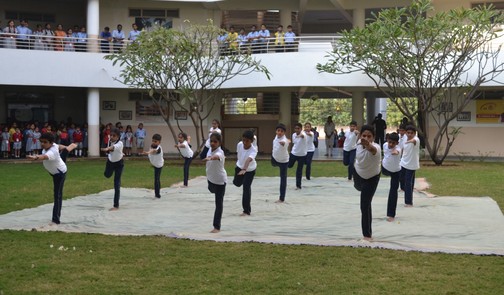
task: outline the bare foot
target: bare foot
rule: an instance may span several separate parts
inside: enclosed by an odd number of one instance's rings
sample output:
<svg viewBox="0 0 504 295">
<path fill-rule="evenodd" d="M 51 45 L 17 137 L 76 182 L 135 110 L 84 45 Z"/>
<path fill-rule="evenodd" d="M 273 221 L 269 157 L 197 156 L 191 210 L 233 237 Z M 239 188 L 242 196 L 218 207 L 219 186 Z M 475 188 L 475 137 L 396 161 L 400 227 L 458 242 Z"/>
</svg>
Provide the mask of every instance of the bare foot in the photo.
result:
<svg viewBox="0 0 504 295">
<path fill-rule="evenodd" d="M 396 219 L 393 217 L 392 217 L 388 216 L 387 219 L 388 222 L 392 222 Z"/>
<path fill-rule="evenodd" d="M 411 204 L 404 204 L 406 205 L 403 207 L 409 208 L 414 206 Z"/>
<path fill-rule="evenodd" d="M 218 233 L 221 231 L 219 229 L 215 229 L 214 227 L 214 229 L 209 232 L 212 233 Z"/>
<path fill-rule="evenodd" d="M 113 207 L 108 210 L 110 211 L 116 211 L 120 209 L 117 207 Z"/>
<path fill-rule="evenodd" d="M 251 215 L 244 212 L 243 212 L 239 215 L 242 216 L 249 216 Z"/>
<path fill-rule="evenodd" d="M 277 201 L 274 202 L 276 203 L 283 203 L 285 202 L 281 200 L 277 200 Z"/>
<path fill-rule="evenodd" d="M 373 241 L 372 237 L 365 237 L 362 239 L 369 242 Z"/>
</svg>

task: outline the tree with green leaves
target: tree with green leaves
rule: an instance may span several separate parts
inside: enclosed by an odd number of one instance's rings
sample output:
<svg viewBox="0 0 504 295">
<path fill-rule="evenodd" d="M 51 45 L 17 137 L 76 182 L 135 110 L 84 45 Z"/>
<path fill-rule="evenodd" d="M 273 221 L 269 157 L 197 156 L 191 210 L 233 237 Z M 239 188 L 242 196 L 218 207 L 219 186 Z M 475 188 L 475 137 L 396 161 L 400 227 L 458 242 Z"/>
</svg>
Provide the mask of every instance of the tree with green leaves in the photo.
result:
<svg viewBox="0 0 504 295">
<path fill-rule="evenodd" d="M 435 13 L 430 0 L 416 0 L 408 7 L 382 10 L 378 15 L 374 15 L 372 22 L 362 28 L 356 28 L 344 32 L 343 37 L 329 56 L 329 61 L 325 64 L 318 64 L 317 68 L 322 72 L 337 73 L 363 72 L 372 80 L 377 88 L 386 95 L 410 121 L 416 124 L 420 135 L 424 137 L 426 148 L 433 162 L 438 165 L 442 164 L 455 140 L 460 133 L 460 128 L 454 128 L 449 125 L 479 93 L 478 89 L 485 83 L 493 80 L 504 71 L 504 65 L 499 55 L 502 46 L 491 43 L 500 36 L 500 26 L 504 21 L 504 14 L 490 6 L 482 5 L 471 9 L 461 8 Z M 414 110 L 407 106 L 412 97 L 418 100 L 418 108 Z M 436 127 L 428 129 L 429 124 Z"/>
<path fill-rule="evenodd" d="M 122 52 L 108 55 L 104 58 L 114 61 L 113 64 L 121 66 L 121 74 L 116 79 L 132 88 L 146 90 L 158 108 L 176 142 L 177 134 L 171 120 L 176 120 L 178 130 L 183 132 L 177 119 L 172 117 L 173 110 L 186 112 L 196 130 L 197 156 L 205 140 L 206 131 L 202 129 L 203 124 L 208 118 L 216 104 L 223 96 L 222 87 L 225 83 L 237 76 L 249 74 L 253 72 L 263 72 L 269 80 L 270 75 L 269 71 L 250 55 L 231 48 L 226 54 L 220 52 L 216 39 L 224 32 L 209 21 L 206 25 L 195 24 L 185 21 L 183 26 L 180 30 L 157 27 L 149 31 L 142 32 L 136 41 L 126 47 Z"/>
</svg>

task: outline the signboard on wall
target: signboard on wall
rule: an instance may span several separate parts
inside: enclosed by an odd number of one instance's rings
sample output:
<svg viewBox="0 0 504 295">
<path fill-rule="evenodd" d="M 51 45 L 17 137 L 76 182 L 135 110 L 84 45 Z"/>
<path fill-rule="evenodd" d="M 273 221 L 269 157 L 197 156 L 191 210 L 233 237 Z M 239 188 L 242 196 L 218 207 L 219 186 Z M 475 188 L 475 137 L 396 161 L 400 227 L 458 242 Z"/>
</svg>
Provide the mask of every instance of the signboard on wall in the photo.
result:
<svg viewBox="0 0 504 295">
<path fill-rule="evenodd" d="M 504 123 L 504 100 L 476 100 L 476 123 L 485 124 L 489 124 Z"/>
</svg>

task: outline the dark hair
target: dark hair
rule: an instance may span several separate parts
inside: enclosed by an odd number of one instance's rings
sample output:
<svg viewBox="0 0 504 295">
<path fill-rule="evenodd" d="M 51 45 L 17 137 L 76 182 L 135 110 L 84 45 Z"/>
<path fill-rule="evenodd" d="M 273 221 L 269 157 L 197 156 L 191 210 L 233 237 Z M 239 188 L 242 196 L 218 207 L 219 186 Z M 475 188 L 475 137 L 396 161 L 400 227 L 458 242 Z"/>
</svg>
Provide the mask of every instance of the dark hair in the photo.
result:
<svg viewBox="0 0 504 295">
<path fill-rule="evenodd" d="M 254 134 L 251 130 L 247 130 L 243 132 L 242 137 L 245 138 L 246 138 L 253 141 L 254 139 Z"/>
<path fill-rule="evenodd" d="M 357 122 L 354 120 L 352 120 L 349 125 L 356 125 L 357 127 Z"/>
<path fill-rule="evenodd" d="M 54 143 L 55 139 L 54 135 L 51 133 L 46 132 L 48 133 L 43 133 L 40 138 L 41 139 L 47 140 L 50 144 Z"/>
<path fill-rule="evenodd" d="M 156 135 L 155 133 L 152 137 L 153 140 L 161 141 L 162 138 L 161 135 L 156 133 Z"/>
<path fill-rule="evenodd" d="M 412 125 L 407 125 L 405 129 L 406 131 L 410 130 L 416 132 L 417 131 L 415 127 Z"/>
<path fill-rule="evenodd" d="M 388 134 L 388 139 L 392 141 L 398 142 L 399 140 L 399 135 L 395 132 L 391 132 L 393 133 Z"/>
<path fill-rule="evenodd" d="M 399 129 L 405 130 L 406 129 L 406 125 L 404 124 L 400 124 L 399 127 Z"/>
<path fill-rule="evenodd" d="M 120 136 L 120 130 L 117 128 L 112 128 L 110 132 L 111 135 L 114 134 L 118 136 Z"/>
<path fill-rule="evenodd" d="M 275 130 L 278 129 L 282 129 L 285 133 L 286 129 L 286 126 L 284 124 L 280 123 L 276 126 Z"/>
<path fill-rule="evenodd" d="M 375 130 L 373 126 L 369 125 L 363 125 L 361 128 L 360 132 L 361 134 L 365 131 L 370 131 L 372 134 L 374 138 L 375 136 Z"/>
<path fill-rule="evenodd" d="M 298 122 L 297 124 L 296 122 L 294 126 L 297 127 L 301 128 L 302 130 L 303 126 L 302 124 Z"/>
<path fill-rule="evenodd" d="M 213 119 L 212 122 L 216 122 L 218 126 L 218 128 L 221 128 L 221 125 L 219 120 L 215 119 Z"/>
<path fill-rule="evenodd" d="M 212 139 L 213 137 L 213 139 L 218 141 L 219 143 L 219 145 L 222 141 L 222 139 L 221 134 L 220 134 L 216 132 L 215 132 L 210 135 L 210 139 Z"/>
<path fill-rule="evenodd" d="M 179 136 L 182 136 L 184 140 L 187 140 L 187 134 L 183 132 L 181 132 L 180 131 Z"/>
</svg>

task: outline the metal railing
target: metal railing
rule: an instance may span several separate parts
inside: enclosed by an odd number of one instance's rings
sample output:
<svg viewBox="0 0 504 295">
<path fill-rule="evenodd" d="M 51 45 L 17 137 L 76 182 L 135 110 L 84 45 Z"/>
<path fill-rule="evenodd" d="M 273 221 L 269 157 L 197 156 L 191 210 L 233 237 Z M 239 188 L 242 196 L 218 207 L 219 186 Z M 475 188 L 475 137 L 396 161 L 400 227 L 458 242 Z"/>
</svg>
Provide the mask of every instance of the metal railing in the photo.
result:
<svg viewBox="0 0 504 295">
<path fill-rule="evenodd" d="M 83 52 L 97 52 L 108 53 L 119 52 L 133 41 L 129 40 L 115 41 L 96 38 L 79 38 L 72 36 L 58 36 L 38 34 L 36 33 L 29 35 L 13 34 L 0 32 L 0 48 L 37 50 L 56 51 Z M 337 41 L 339 36 L 305 36 L 301 37 L 296 37 L 293 42 L 286 42 L 281 44 L 273 38 L 269 38 L 253 42 L 228 42 L 218 43 L 219 53 L 223 55 L 229 54 L 242 53 L 256 54 L 307 51 L 327 51 L 333 49 Z"/>
</svg>

